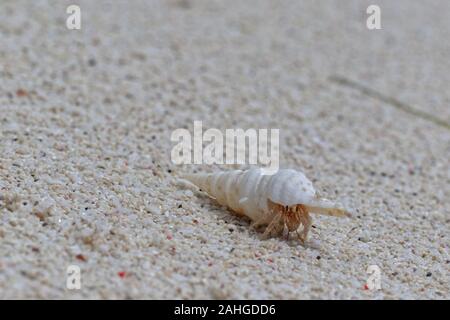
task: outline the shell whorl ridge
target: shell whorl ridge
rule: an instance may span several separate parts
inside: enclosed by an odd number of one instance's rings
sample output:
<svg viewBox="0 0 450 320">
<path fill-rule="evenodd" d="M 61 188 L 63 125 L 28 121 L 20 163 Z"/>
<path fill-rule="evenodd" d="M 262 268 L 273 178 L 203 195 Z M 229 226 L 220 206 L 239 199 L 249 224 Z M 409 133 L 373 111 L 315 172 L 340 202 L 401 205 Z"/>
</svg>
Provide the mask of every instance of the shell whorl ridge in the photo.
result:
<svg viewBox="0 0 450 320">
<path fill-rule="evenodd" d="M 255 168 L 245 171 L 237 170 L 207 174 L 203 173 L 187 175 L 183 177 L 188 180 L 217 200 L 222 205 L 227 206 L 237 213 L 243 214 L 255 221 L 261 219 L 262 213 L 267 215 L 267 219 L 271 218 L 269 212 L 268 204 L 269 200 L 274 203 L 283 206 L 303 205 L 307 208 L 309 212 L 341 217 L 350 215 L 347 211 L 337 208 L 333 202 L 318 197 L 310 180 L 302 173 L 298 171 L 289 169 L 283 169 L 272 175 L 265 175 L 261 169 Z"/>
<path fill-rule="evenodd" d="M 314 199 L 316 194 L 315 190 L 311 182 L 303 173 L 289 169 L 280 170 L 271 177 L 267 187 L 269 191 L 267 195 L 270 200 L 281 205 L 288 206 L 299 204 L 308 205 L 312 199 Z"/>
<path fill-rule="evenodd" d="M 267 210 L 267 205 L 259 200 L 263 194 L 263 188 L 261 184 L 263 177 L 258 169 L 252 169 L 247 171 L 235 170 L 226 172 L 212 173 L 207 174 L 203 173 L 185 175 L 184 178 L 191 182 L 217 200 L 222 205 L 227 206 L 236 212 L 246 215 L 252 219 L 256 219 L 259 211 Z M 261 203 L 263 207 L 258 207 Z"/>
</svg>

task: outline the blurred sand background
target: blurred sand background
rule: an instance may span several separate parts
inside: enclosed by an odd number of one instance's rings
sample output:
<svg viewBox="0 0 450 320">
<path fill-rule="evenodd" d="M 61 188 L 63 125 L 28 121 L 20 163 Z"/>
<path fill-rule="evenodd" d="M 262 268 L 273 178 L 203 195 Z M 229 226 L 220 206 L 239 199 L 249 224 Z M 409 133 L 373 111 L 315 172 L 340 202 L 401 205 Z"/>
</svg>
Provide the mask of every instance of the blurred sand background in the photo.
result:
<svg viewBox="0 0 450 320">
<path fill-rule="evenodd" d="M 68 30 L 65 25 L 67 1 L 1 1 L 0 12 L 0 298 L 142 298 L 335 299 L 449 299 L 450 145 L 450 1 L 436 1 L 298 1 L 75 1 L 82 9 L 82 30 Z M 202 120 L 204 128 L 280 128 L 281 167 L 303 170 L 323 195 L 337 200 L 355 212 L 354 219 L 315 218 L 310 238 L 314 246 L 301 247 L 298 243 L 279 238 L 262 241 L 259 233 L 250 229 L 248 221 L 234 217 L 202 193 L 179 182 L 178 178 L 183 172 L 219 170 L 218 166 L 175 166 L 170 159 L 172 130 L 192 127 L 193 120 Z M 382 31 L 366 29 L 366 7 L 375 2 L 382 9 Z M 367 266 L 375 264 L 381 269 L 381 291 L 364 290 Z M 81 268 L 81 290 L 66 289 L 66 268 L 74 264 Z"/>
</svg>

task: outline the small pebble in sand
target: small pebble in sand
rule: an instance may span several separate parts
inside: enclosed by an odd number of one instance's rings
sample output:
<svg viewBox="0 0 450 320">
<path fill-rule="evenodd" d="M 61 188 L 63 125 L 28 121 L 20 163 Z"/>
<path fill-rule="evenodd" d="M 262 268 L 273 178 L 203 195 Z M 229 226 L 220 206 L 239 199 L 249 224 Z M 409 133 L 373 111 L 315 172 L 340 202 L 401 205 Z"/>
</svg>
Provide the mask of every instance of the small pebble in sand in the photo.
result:
<svg viewBox="0 0 450 320">
<path fill-rule="evenodd" d="M 76 255 L 76 259 L 77 259 L 81 261 L 85 262 L 87 261 L 86 257 L 82 254 L 78 254 Z"/>
<path fill-rule="evenodd" d="M 19 97 L 24 97 L 28 95 L 28 92 L 26 90 L 22 89 L 18 89 L 16 92 L 16 95 Z"/>
</svg>

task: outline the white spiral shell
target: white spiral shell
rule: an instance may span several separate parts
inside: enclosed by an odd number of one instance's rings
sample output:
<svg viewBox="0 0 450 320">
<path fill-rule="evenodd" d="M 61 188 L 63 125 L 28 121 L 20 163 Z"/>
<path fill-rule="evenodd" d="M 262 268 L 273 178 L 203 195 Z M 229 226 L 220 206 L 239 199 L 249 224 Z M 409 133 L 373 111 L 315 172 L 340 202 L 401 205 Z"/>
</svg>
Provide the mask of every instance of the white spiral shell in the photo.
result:
<svg viewBox="0 0 450 320">
<path fill-rule="evenodd" d="M 332 202 L 318 197 L 314 188 L 310 180 L 301 172 L 289 169 L 278 170 L 278 172 L 272 175 L 264 175 L 262 169 L 256 168 L 245 171 L 238 170 L 206 174 L 202 173 L 186 175 L 185 178 L 213 197 L 222 205 L 227 206 L 237 213 L 245 215 L 254 221 L 258 221 L 258 224 L 267 224 L 272 221 L 276 213 L 269 209 L 269 200 L 274 203 L 283 206 L 303 205 L 309 212 L 335 216 L 349 216 L 349 213 L 344 210 L 336 208 L 336 205 Z"/>
</svg>

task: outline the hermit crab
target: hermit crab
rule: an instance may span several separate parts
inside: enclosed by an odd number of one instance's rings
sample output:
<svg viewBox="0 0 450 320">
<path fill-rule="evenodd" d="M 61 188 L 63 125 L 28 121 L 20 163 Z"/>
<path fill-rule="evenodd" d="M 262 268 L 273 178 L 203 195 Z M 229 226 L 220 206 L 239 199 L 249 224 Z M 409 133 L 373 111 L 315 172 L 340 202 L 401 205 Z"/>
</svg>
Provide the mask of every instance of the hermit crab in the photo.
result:
<svg viewBox="0 0 450 320">
<path fill-rule="evenodd" d="M 269 175 L 264 173 L 263 169 L 253 168 L 245 171 L 237 170 L 214 173 L 206 173 L 188 174 L 183 177 L 217 200 L 220 204 L 228 207 L 238 215 L 247 216 L 252 222 L 252 227 L 266 226 L 263 237 L 267 238 L 273 234 L 282 234 L 287 228 L 287 238 L 291 232 L 295 232 L 301 242 L 305 243 L 312 224 L 310 213 L 339 217 L 350 217 L 350 213 L 344 209 L 338 208 L 335 203 L 318 196 L 310 180 L 301 172 L 290 169 L 280 169 L 275 174 Z"/>
</svg>

